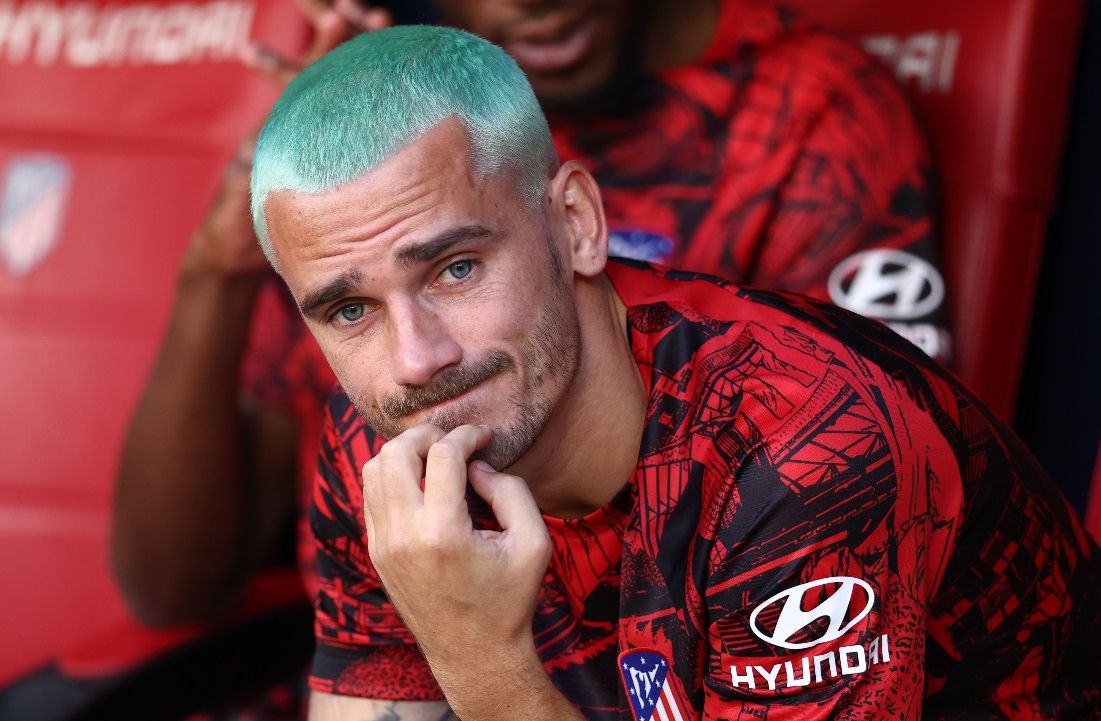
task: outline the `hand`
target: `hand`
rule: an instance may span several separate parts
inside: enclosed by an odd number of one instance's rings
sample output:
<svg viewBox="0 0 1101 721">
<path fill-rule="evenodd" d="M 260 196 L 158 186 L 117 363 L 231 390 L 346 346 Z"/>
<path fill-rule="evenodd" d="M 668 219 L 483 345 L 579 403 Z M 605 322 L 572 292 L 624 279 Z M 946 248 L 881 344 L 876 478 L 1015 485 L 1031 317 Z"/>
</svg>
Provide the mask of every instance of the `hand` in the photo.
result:
<svg viewBox="0 0 1101 721">
<path fill-rule="evenodd" d="M 466 424 L 447 434 L 432 425 L 420 425 L 390 441 L 363 468 L 365 515 L 370 556 L 390 598 L 420 645 L 446 695 L 448 688 L 468 688 L 471 674 L 477 675 L 477 685 L 484 686 L 488 670 L 543 669 L 534 652 L 531 625 L 536 599 L 550 556 L 550 537 L 530 491 L 522 479 L 495 471 L 482 461 L 467 462 L 474 452 L 489 443 L 491 430 Z M 465 498 L 468 478 L 476 493 L 488 502 L 503 531 L 474 529 Z"/>
<path fill-rule="evenodd" d="M 184 260 L 185 270 L 224 278 L 258 276 L 266 273 L 269 267 L 255 237 L 249 205 L 249 184 L 255 140 L 254 135 L 242 143 L 236 155 L 227 168 L 221 185 L 198 230 L 193 237 Z M 332 6 L 321 0 L 298 0 L 300 8 L 310 20 L 314 30 L 312 44 L 299 58 L 291 60 L 260 44 L 250 44 L 242 53 L 242 62 L 252 69 L 284 85 L 289 83 L 302 69 L 359 31 L 380 29 L 391 25 L 392 19 L 388 10 L 362 6 L 351 0 L 339 0 Z"/>
<path fill-rule="evenodd" d="M 393 25 L 393 18 L 389 11 L 383 8 L 372 7 L 367 3 L 354 0 L 336 0 L 332 3 L 325 0 L 297 0 L 298 7 L 309 20 L 313 28 L 313 38 L 310 45 L 298 59 L 290 59 L 263 45 L 256 43 L 247 46 L 242 55 L 242 61 L 251 68 L 284 85 L 289 84 L 300 71 L 357 33 L 382 29 Z"/>
<path fill-rule="evenodd" d="M 269 271 L 268 263 L 261 250 L 254 232 L 249 202 L 250 176 L 255 137 L 251 137 L 242 143 L 236 155 L 226 168 L 222 182 L 198 229 L 193 236 L 183 261 L 184 271 L 222 278 L 261 276 Z"/>
</svg>

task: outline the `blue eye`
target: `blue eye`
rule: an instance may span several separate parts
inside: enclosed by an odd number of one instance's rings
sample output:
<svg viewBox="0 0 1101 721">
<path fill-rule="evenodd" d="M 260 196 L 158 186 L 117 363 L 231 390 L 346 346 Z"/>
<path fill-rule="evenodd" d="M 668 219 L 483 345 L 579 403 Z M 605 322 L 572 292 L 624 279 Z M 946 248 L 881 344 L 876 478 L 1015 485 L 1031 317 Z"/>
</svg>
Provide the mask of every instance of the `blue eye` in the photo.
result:
<svg viewBox="0 0 1101 721">
<path fill-rule="evenodd" d="M 463 279 L 472 272 L 474 265 L 472 261 L 468 260 L 459 260 L 447 266 L 446 270 L 454 279 L 459 280 Z"/>
<path fill-rule="evenodd" d="M 353 303 L 343 306 L 338 310 L 338 314 L 341 320 L 351 323 L 356 322 L 364 317 L 365 309 L 363 303 Z"/>
</svg>

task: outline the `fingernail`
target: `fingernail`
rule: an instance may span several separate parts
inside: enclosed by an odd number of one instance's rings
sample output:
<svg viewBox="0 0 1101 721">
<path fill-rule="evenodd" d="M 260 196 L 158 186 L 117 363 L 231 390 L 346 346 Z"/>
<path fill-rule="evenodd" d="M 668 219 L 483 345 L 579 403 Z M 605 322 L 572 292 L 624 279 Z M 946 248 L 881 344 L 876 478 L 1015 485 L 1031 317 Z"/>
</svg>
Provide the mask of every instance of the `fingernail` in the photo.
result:
<svg viewBox="0 0 1101 721">
<path fill-rule="evenodd" d="M 486 473 L 490 473 L 495 472 L 495 469 L 483 460 L 478 459 L 473 464 L 478 470 Z"/>
<path fill-rule="evenodd" d="M 318 23 L 328 29 L 332 29 L 342 25 L 345 21 L 345 17 L 335 10 L 330 9 L 321 16 Z"/>
<path fill-rule="evenodd" d="M 334 10 L 346 19 L 350 21 L 358 23 L 363 21 L 368 13 L 352 0 L 336 0 L 333 6 Z"/>
</svg>

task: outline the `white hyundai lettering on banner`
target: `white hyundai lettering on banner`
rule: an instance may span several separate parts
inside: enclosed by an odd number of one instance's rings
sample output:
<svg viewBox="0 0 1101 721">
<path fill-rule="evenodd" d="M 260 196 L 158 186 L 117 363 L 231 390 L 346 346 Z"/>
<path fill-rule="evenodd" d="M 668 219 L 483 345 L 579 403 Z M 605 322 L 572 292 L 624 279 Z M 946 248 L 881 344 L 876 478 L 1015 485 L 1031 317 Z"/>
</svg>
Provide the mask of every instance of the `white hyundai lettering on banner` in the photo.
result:
<svg viewBox="0 0 1101 721">
<path fill-rule="evenodd" d="M 209 61 L 236 62 L 240 50 L 248 41 L 256 8 L 253 2 L 230 0 L 205 3 L 185 2 L 166 5 L 75 2 L 59 3 L 52 0 L 33 0 L 22 3 L 0 2 L 0 61 L 15 65 L 31 63 L 41 66 L 65 65 L 77 68 L 164 65 Z"/>
<path fill-rule="evenodd" d="M 849 256 L 835 267 L 828 279 L 828 291 L 831 300 L 837 305 L 862 315 L 884 320 L 906 320 L 919 318 L 938 310 L 944 298 L 944 283 L 938 271 L 930 263 L 910 253 L 892 249 L 873 249 Z"/>
<path fill-rule="evenodd" d="M 955 30 L 922 32 L 903 37 L 888 34 L 868 36 L 862 40 L 862 45 L 867 52 L 878 57 L 892 69 L 900 82 L 904 83 L 914 79 L 921 90 L 949 93 L 954 86 L 954 75 L 961 42 L 959 33 Z"/>
</svg>

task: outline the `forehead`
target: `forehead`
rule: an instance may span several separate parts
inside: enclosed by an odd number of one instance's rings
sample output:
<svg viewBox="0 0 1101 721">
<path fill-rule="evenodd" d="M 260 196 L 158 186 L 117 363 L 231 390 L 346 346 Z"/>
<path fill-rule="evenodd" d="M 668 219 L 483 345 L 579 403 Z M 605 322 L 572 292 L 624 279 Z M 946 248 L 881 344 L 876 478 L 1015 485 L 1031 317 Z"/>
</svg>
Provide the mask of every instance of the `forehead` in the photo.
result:
<svg viewBox="0 0 1101 721">
<path fill-rule="evenodd" d="M 449 225 L 477 223 L 488 224 L 520 209 L 521 201 L 514 184 L 499 176 L 479 177 L 474 168 L 468 135 L 459 119 L 448 119 L 437 125 L 360 178 L 326 193 L 312 194 L 283 191 L 270 194 L 265 204 L 265 215 L 281 271 L 289 283 L 303 265 L 314 265 L 327 259 L 334 260 L 353 251 L 364 252 L 366 243 L 379 253 L 403 240 L 446 230 Z"/>
</svg>

